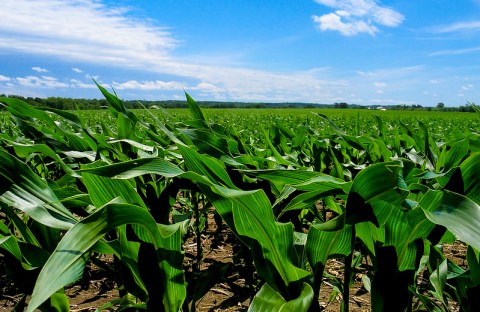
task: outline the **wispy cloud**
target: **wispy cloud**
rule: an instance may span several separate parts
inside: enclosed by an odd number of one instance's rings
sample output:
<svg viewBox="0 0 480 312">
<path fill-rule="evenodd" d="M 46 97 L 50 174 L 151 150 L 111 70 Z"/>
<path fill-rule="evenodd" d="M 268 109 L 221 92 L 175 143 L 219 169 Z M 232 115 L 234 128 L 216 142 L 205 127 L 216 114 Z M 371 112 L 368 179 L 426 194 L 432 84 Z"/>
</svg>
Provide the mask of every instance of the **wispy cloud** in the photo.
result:
<svg viewBox="0 0 480 312">
<path fill-rule="evenodd" d="M 381 88 L 386 86 L 388 85 L 384 82 L 374 82 L 373 85 L 374 86 L 378 88 Z"/>
<path fill-rule="evenodd" d="M 391 27 L 395 27 L 401 24 L 404 20 L 404 16 L 396 10 L 381 5 L 375 0 L 313 0 L 317 3 L 334 9 L 336 11 L 319 16 L 315 15 L 311 17 L 316 24 L 318 29 L 324 31 L 330 30 L 334 31 L 338 31 L 345 36 L 353 36 L 362 33 L 367 33 L 373 36 L 379 31 L 377 25 Z"/>
<path fill-rule="evenodd" d="M 127 8 L 123 7 L 110 8 L 96 0 L 73 0 L 69 1 L 53 0 L 28 1 L 24 0 L 3 0 L 0 15 L 0 29 L 3 34 L 0 43 L 0 48 L 4 50 L 13 50 L 30 53 L 59 56 L 70 59 L 98 61 L 123 61 L 127 58 L 148 53 L 154 54 L 159 58 L 168 56 L 170 51 L 177 45 L 177 41 L 170 34 L 167 29 L 157 26 L 129 17 Z"/>
<path fill-rule="evenodd" d="M 0 82 L 3 81 L 11 81 L 11 78 L 3 75 L 0 75 Z"/>
<path fill-rule="evenodd" d="M 35 71 L 39 73 L 44 73 L 48 72 L 48 70 L 40 67 L 34 67 L 30 68 L 34 71 Z"/>
<path fill-rule="evenodd" d="M 122 83 L 114 82 L 113 85 L 114 88 L 120 90 L 124 89 L 145 90 L 182 90 L 183 88 L 182 84 L 178 82 L 174 81 L 165 82 L 160 80 L 152 81 L 141 81 L 141 82 L 134 80 L 130 80 Z"/>
<path fill-rule="evenodd" d="M 462 89 L 460 90 L 467 91 L 474 89 L 474 85 L 472 84 L 466 84 L 468 85 L 464 85 L 460 88 Z"/>
<path fill-rule="evenodd" d="M 475 47 L 473 48 L 459 49 L 443 50 L 430 53 L 429 56 L 434 56 L 453 55 L 457 55 L 473 53 L 478 52 L 480 51 L 480 47 Z"/>
<path fill-rule="evenodd" d="M 19 77 L 15 78 L 18 83 L 23 86 L 36 87 L 56 88 L 59 87 L 68 87 L 69 85 L 65 83 L 61 82 L 59 82 L 57 78 L 49 76 L 40 76 L 42 77 L 34 76 L 29 76 L 25 77 Z"/>
<path fill-rule="evenodd" d="M 450 33 L 455 32 L 476 31 L 480 31 L 480 21 L 472 21 L 468 22 L 459 22 L 444 26 L 440 26 L 433 29 L 433 32 L 438 33 Z"/>
<path fill-rule="evenodd" d="M 82 73 L 84 72 L 80 69 L 78 68 L 72 68 L 72 72 L 73 71 L 77 73 Z"/>
<path fill-rule="evenodd" d="M 176 42 L 170 35 L 166 29 L 158 27 L 127 17 L 128 9 L 124 7 L 110 8 L 98 1 L 88 0 L 73 0 L 69 1 L 55 0 L 27 1 L 23 0 L 2 0 L 1 24 L 2 29 L 31 36 L 57 39 L 66 42 L 87 41 L 93 44 L 101 44 L 105 46 L 111 46 L 113 51 L 114 48 L 135 46 L 137 50 L 144 50 L 150 47 L 167 50 L 175 46 Z M 101 31 L 108 29 L 108 34 Z"/>
<path fill-rule="evenodd" d="M 200 83 L 194 86 L 189 86 L 188 84 L 175 81 L 163 81 L 159 80 L 151 81 L 142 81 L 130 80 L 122 83 L 116 82 L 112 85 L 114 89 L 123 90 L 131 89 L 132 90 L 160 90 L 171 91 L 194 90 L 198 90 L 204 92 L 211 93 L 215 93 L 224 92 L 225 90 L 214 85 L 210 83 Z"/>
<path fill-rule="evenodd" d="M 70 87 L 74 88 L 91 89 L 96 89 L 97 87 L 93 82 L 87 83 L 84 82 L 76 79 L 70 79 Z"/>
</svg>

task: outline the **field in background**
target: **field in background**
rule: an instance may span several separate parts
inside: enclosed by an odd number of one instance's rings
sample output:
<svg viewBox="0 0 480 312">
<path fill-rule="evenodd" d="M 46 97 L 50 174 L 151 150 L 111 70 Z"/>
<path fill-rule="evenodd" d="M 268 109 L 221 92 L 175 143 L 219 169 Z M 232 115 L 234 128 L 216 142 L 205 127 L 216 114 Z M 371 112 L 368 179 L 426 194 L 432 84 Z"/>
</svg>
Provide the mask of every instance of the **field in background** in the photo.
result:
<svg viewBox="0 0 480 312">
<path fill-rule="evenodd" d="M 375 116 L 380 117 L 384 123 L 392 128 L 398 127 L 401 121 L 406 125 L 417 127 L 417 120 L 424 122 L 433 131 L 437 130 L 441 131 L 450 128 L 467 131 L 478 128 L 480 120 L 479 115 L 475 113 L 432 111 L 420 110 L 416 111 L 408 110 L 403 111 L 393 110 L 388 111 L 361 109 L 337 109 L 333 108 L 323 109 L 293 108 L 271 109 L 257 108 L 253 109 L 241 108 L 230 108 L 226 109 L 209 108 L 202 110 L 205 116 L 212 122 L 224 125 L 231 125 L 241 130 L 255 129 L 259 130 L 261 126 L 266 129 L 273 125 L 278 118 L 282 119 L 293 129 L 307 122 L 313 126 L 318 126 L 325 129 L 317 129 L 318 131 L 331 132 L 330 128 L 325 126 L 324 120 L 316 118 L 314 114 L 319 114 L 327 116 L 337 125 L 346 131 L 354 129 L 358 123 L 361 133 L 368 134 L 376 124 Z M 149 113 L 144 109 L 134 109 L 133 112 L 147 122 L 151 122 L 150 113 L 164 121 L 184 121 L 191 118 L 190 110 L 183 109 L 148 109 Z M 85 110 L 77 113 L 93 124 L 105 118 L 116 121 L 107 110 Z"/>
</svg>

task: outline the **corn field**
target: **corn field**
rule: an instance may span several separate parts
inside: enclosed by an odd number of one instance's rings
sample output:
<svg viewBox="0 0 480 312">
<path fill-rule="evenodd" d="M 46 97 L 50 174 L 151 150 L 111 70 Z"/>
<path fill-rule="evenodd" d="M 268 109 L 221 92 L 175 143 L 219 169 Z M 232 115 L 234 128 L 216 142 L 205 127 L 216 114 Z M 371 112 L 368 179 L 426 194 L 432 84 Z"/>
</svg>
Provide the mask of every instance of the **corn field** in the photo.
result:
<svg viewBox="0 0 480 312">
<path fill-rule="evenodd" d="M 101 255 L 112 255 L 119 298 L 96 310 L 196 311 L 196 304 L 221 277 L 224 267 L 202 270 L 201 239 L 206 227 L 206 214 L 213 211 L 218 227 L 225 225 L 235 236 L 245 262 L 252 262 L 250 311 L 321 311 L 319 300 L 322 283 L 330 278 L 325 270 L 328 259 L 336 259 L 343 265 L 343 277 L 334 280 L 334 290 L 342 299 L 341 311 L 348 311 L 351 285 L 360 267 L 368 268 L 361 278 L 370 298 L 371 311 L 480 311 L 480 117 L 470 119 L 436 118 L 403 120 L 397 116 L 388 120 L 375 114 L 357 115 L 345 122 L 345 117 L 329 118 L 324 113 L 312 112 L 299 119 L 292 115 L 235 118 L 208 116 L 187 93 L 190 117 L 179 118 L 165 110 L 130 111 L 117 96 L 98 86 L 109 103 L 108 110 L 91 115 L 48 108 L 34 108 L 15 98 L 0 98 L 5 111 L 0 113 L 0 251 L 6 271 L 21 295 L 14 311 L 69 311 L 69 301 L 64 289 L 84 278 L 85 267 L 92 263 L 101 266 Z M 467 245 L 465 265 L 460 266 L 444 255 L 442 246 L 456 241 Z M 184 242 L 188 235 L 195 237 L 197 249 L 194 272 L 186 272 Z M 428 281 L 426 286 L 418 283 L 420 276 Z"/>
</svg>

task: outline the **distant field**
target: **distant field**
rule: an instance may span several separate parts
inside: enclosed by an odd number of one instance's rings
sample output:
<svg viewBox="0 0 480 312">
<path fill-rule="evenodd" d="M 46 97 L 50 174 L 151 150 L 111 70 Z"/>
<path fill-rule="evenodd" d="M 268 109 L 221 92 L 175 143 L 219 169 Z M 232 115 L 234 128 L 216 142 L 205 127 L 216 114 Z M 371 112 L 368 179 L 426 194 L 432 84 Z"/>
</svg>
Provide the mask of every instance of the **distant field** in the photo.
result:
<svg viewBox="0 0 480 312">
<path fill-rule="evenodd" d="M 324 125 L 325 121 L 317 117 L 313 113 L 322 114 L 330 118 L 337 125 L 346 131 L 354 131 L 353 125 L 359 124 L 360 133 L 368 133 L 373 124 L 377 124 L 375 116 L 379 116 L 383 123 L 391 125 L 387 128 L 393 128 L 401 122 L 408 126 L 420 121 L 424 122 L 430 130 L 443 132 L 453 129 L 462 131 L 479 130 L 480 122 L 480 115 L 475 113 L 431 111 L 419 110 L 414 111 L 388 110 L 384 111 L 363 109 L 336 109 L 332 108 L 324 109 L 294 109 L 288 108 L 274 109 L 266 108 L 251 109 L 235 108 L 223 109 L 210 108 L 202 110 L 211 122 L 239 127 L 243 130 L 254 129 L 261 127 L 267 127 L 275 123 L 275 120 L 279 119 L 287 123 L 290 128 L 307 122 L 311 125 Z M 161 119 L 183 121 L 190 118 L 190 113 L 188 109 L 169 109 L 161 110 L 150 108 L 150 112 Z M 95 120 L 112 118 L 108 111 L 80 111 L 80 115 Z M 135 114 L 149 122 L 149 113 L 143 109 L 134 109 Z"/>
</svg>

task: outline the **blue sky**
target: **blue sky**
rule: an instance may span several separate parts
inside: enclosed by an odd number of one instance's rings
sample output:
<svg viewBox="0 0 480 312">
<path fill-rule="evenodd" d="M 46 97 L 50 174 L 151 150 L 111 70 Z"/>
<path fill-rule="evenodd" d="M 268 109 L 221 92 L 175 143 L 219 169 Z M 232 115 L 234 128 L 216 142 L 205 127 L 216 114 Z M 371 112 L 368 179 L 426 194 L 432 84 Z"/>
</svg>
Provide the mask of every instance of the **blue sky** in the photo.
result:
<svg viewBox="0 0 480 312">
<path fill-rule="evenodd" d="M 3 0 L 0 15 L 0 94 L 13 94 L 37 97 L 58 96 L 80 98 L 101 98 L 101 93 L 93 86 L 92 77 L 107 88 L 114 88 L 121 98 L 145 100 L 184 99 L 183 89 L 199 100 L 262 102 L 302 102 L 325 103 L 344 102 L 365 105 L 418 104 L 431 107 L 442 101 L 448 106 L 465 105 L 469 102 L 480 103 L 480 0 L 422 0 L 418 1 L 336 0 L 212 0 L 208 1 L 192 0 Z"/>
</svg>

